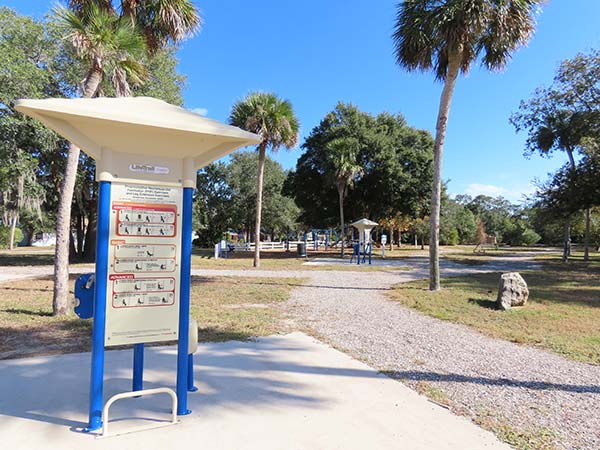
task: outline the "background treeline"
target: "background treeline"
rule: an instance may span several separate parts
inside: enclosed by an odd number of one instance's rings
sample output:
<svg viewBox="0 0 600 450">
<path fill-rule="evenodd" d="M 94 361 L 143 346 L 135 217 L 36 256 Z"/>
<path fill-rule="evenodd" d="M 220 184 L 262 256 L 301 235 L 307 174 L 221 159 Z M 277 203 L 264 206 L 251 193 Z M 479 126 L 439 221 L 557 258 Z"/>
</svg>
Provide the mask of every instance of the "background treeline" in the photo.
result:
<svg viewBox="0 0 600 450">
<path fill-rule="evenodd" d="M 373 116 L 350 104 L 340 103 L 311 132 L 301 146 L 302 153 L 294 170 L 285 172 L 279 164 L 268 158 L 265 169 L 265 205 L 261 239 L 278 240 L 312 228 L 340 228 L 339 198 L 336 186 L 336 166 L 332 160 L 330 143 L 345 138 L 357 143 L 356 163 L 360 167 L 343 202 L 347 222 L 367 217 L 380 223 L 378 233 L 386 232 L 395 242 L 424 244 L 428 239 L 429 201 L 432 183 L 432 158 L 433 140 L 429 133 L 410 126 L 403 116 L 384 113 Z M 440 240 L 443 245 L 478 244 L 484 235 L 495 236 L 498 242 L 516 246 L 540 244 L 561 245 L 563 237 L 563 220 L 537 198 L 516 205 L 501 197 L 458 195 L 453 199 L 443 192 Z M 257 155 L 253 150 L 234 154 L 229 161 L 212 164 L 199 172 L 195 212 L 195 222 L 200 245 L 209 246 L 222 238 L 227 230 L 237 232 L 244 241 L 252 240 L 255 209 Z M 584 213 L 573 214 L 572 236 L 573 242 L 583 242 L 585 229 Z M 592 209 L 591 234 L 592 242 L 600 245 L 600 214 Z"/>
<path fill-rule="evenodd" d="M 61 183 L 64 173 L 68 143 L 39 123 L 20 114 L 14 109 L 15 101 L 20 98 L 75 97 L 88 69 L 65 38 L 56 17 L 51 15 L 42 20 L 20 15 L 5 6 L 0 8 L 0 247 L 7 248 L 19 242 L 30 243 L 38 232 L 54 232 Z M 79 161 L 71 218 L 71 258 L 76 259 L 93 259 L 97 192 L 94 161 L 82 152 Z M 176 46 L 170 45 L 159 49 L 151 56 L 145 56 L 143 62 L 148 72 L 143 84 L 132 84 L 133 95 L 156 97 L 177 105 L 183 104 L 182 90 L 185 84 L 185 77 L 177 72 Z M 101 81 L 100 94 L 106 96 L 114 96 L 114 85 L 107 76 Z"/>
<path fill-rule="evenodd" d="M 433 138 L 429 132 L 412 127 L 403 116 L 386 113 L 374 115 L 360 110 L 354 105 L 340 102 L 327 114 L 300 145 L 301 154 L 294 170 L 287 171 L 268 157 L 265 166 L 263 222 L 261 228 L 262 238 L 277 240 L 311 228 L 340 228 L 342 214 L 346 224 L 365 216 L 382 224 L 377 233 L 386 232 L 393 242 L 427 242 L 433 172 Z M 595 50 L 562 63 L 551 86 L 538 89 L 510 120 L 517 129 L 528 133 L 525 155 L 549 156 L 558 151 L 566 153 L 569 162 L 540 186 L 533 197 L 516 206 L 503 198 L 442 195 L 440 242 L 447 245 L 477 243 L 486 235 L 494 236 L 501 242 L 513 245 L 565 245 L 565 255 L 571 242 L 600 246 L 600 169 L 598 144 L 600 132 L 600 55 Z M 79 90 L 88 69 L 65 39 L 54 15 L 40 20 L 18 14 L 6 7 L 0 8 L 0 247 L 8 247 L 17 242 L 30 243 L 37 232 L 53 232 L 68 144 L 56 134 L 13 110 L 17 98 L 74 97 Z M 212 245 L 228 230 L 236 232 L 245 240 L 252 240 L 256 206 L 257 155 L 254 150 L 237 153 L 224 162 L 213 163 L 199 173 L 194 218 L 200 245 Z M 97 192 L 94 161 L 81 153 L 71 215 L 71 257 L 82 259 L 93 257 Z M 177 72 L 176 45 L 166 45 L 143 57 L 147 73 L 144 83 L 131 85 L 133 95 L 150 95 L 181 106 L 185 77 Z M 99 91 L 101 95 L 115 95 L 115 88 L 110 77 L 103 78 Z"/>
</svg>

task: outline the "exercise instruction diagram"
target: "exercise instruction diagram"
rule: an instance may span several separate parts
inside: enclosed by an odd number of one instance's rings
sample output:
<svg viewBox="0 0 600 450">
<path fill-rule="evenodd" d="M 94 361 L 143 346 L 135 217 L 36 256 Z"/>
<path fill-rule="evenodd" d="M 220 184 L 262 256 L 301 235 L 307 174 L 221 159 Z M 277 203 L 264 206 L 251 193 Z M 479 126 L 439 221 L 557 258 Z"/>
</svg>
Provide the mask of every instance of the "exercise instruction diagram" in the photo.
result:
<svg viewBox="0 0 600 450">
<path fill-rule="evenodd" d="M 182 188 L 113 183 L 111 191 L 111 218 L 110 225 L 107 314 L 106 346 L 177 339 L 180 271 L 179 267 L 181 235 L 180 215 L 182 200 Z"/>
</svg>

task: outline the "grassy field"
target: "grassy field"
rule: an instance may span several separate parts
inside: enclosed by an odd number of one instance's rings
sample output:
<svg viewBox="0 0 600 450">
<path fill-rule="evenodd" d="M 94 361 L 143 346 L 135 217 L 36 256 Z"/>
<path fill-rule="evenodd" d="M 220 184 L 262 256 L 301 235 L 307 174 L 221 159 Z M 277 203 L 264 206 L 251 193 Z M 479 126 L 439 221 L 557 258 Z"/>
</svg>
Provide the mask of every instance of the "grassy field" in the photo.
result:
<svg viewBox="0 0 600 450">
<path fill-rule="evenodd" d="M 339 251 L 329 251 L 309 252 L 307 258 L 298 258 L 295 251 L 286 252 L 280 251 L 261 251 L 261 270 L 331 270 L 340 271 L 390 270 L 390 267 L 379 266 L 359 265 L 350 263 L 351 251 L 344 260 L 339 259 L 339 264 L 317 265 L 307 265 L 303 263 L 312 261 L 318 258 L 339 258 Z M 253 252 L 237 252 L 226 258 L 214 259 L 214 251 L 203 249 L 194 249 L 192 253 L 192 267 L 199 269 L 253 269 Z M 394 270 L 409 270 L 408 266 L 394 266 Z M 386 259 L 392 260 L 402 258 L 397 255 L 389 257 L 386 251 Z M 380 254 L 374 254 L 372 259 L 381 259 Z"/>
<path fill-rule="evenodd" d="M 278 278 L 230 278 L 226 277 L 212 278 L 192 277 L 191 304 L 191 315 L 199 322 L 199 335 L 201 341 L 245 340 L 253 337 L 273 334 L 282 330 L 282 324 L 275 304 L 288 298 L 292 287 L 302 284 L 302 280 Z M 0 283 L 0 359 L 49 354 L 90 351 L 91 321 L 77 318 L 74 314 L 65 318 L 52 317 L 52 279 L 42 278 Z"/>
<path fill-rule="evenodd" d="M 52 265 L 54 260 L 54 247 L 17 247 L 11 251 L 7 250 L 0 250 L 0 266 L 29 266 Z"/>
<path fill-rule="evenodd" d="M 573 359 L 600 365 L 600 260 L 596 259 L 588 263 L 577 260 L 564 264 L 555 256 L 541 260 L 544 269 L 521 272 L 530 288 L 529 302 L 526 307 L 504 311 L 496 310 L 495 304 L 500 273 L 480 274 L 442 279 L 443 290 L 438 292 L 428 292 L 426 281 L 397 285 L 390 293 L 390 298 L 433 317 L 467 325 L 485 334 L 515 342 L 539 346 Z"/>
<path fill-rule="evenodd" d="M 308 258 L 298 258 L 295 251 L 286 252 L 280 251 L 261 251 L 261 270 L 341 270 L 346 271 L 389 270 L 389 267 L 363 265 L 359 266 L 350 263 L 351 250 L 344 260 L 340 259 L 338 264 L 314 266 L 303 264 L 316 258 L 339 258 L 339 250 L 332 250 L 327 252 L 323 251 L 314 252 L 309 250 Z M 238 252 L 234 254 L 230 254 L 228 258 L 214 259 L 214 250 L 193 248 L 192 257 L 192 268 L 203 269 L 253 269 L 253 252 Z M 20 247 L 10 251 L 0 249 L 0 266 L 48 266 L 54 264 L 54 247 Z M 410 256 L 424 256 L 426 251 L 415 250 L 404 246 L 402 250 L 386 251 L 386 259 L 391 260 L 400 259 Z M 88 266 L 93 269 L 93 263 L 77 263 L 69 263 L 75 266 Z M 373 253 L 373 259 L 381 259 L 380 250 Z M 395 270 L 408 270 L 408 267 L 394 266 Z"/>
</svg>

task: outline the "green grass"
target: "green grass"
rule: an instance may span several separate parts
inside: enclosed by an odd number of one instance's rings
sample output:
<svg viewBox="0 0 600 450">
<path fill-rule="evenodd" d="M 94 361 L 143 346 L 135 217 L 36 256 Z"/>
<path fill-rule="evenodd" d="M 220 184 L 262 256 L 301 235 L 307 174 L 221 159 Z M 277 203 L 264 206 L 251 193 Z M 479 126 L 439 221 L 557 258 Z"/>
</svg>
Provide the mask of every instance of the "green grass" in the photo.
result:
<svg viewBox="0 0 600 450">
<path fill-rule="evenodd" d="M 201 341 L 211 341 L 244 340 L 259 336 L 265 336 L 284 331 L 280 314 L 275 305 L 288 299 L 292 288 L 302 285 L 303 281 L 298 279 L 276 278 L 224 277 L 214 278 L 192 277 L 191 304 L 191 316 L 197 320 L 199 325 L 199 336 Z"/>
<path fill-rule="evenodd" d="M 416 391 L 427 397 L 432 401 L 438 404 L 446 407 L 450 405 L 450 400 L 445 392 L 441 389 L 426 381 L 421 380 L 416 383 L 415 387 Z"/>
<path fill-rule="evenodd" d="M 553 450 L 557 448 L 554 443 L 556 442 L 557 436 L 555 432 L 548 428 L 542 427 L 534 429 L 517 429 L 498 417 L 496 413 L 492 411 L 482 411 L 474 419 L 475 423 L 497 435 L 499 439 L 507 443 L 520 450 Z"/>
<path fill-rule="evenodd" d="M 544 259 L 542 269 L 521 272 L 530 288 L 529 302 L 525 307 L 504 311 L 496 310 L 495 303 L 500 273 L 479 274 L 443 279 L 441 292 L 427 291 L 427 281 L 422 281 L 397 285 L 389 293 L 390 298 L 430 316 L 466 325 L 491 336 L 519 343 L 539 346 L 576 360 L 600 365 L 600 261 L 585 263 L 575 261 L 565 264 L 553 259 Z"/>
<path fill-rule="evenodd" d="M 339 256 L 339 251 L 327 251 L 309 252 L 308 258 L 298 258 L 295 251 L 286 252 L 282 251 L 261 251 L 261 265 L 260 270 L 309 270 L 332 271 L 361 271 L 394 270 L 410 270 L 408 266 L 371 266 L 363 264 L 359 265 L 350 263 L 351 251 L 343 261 Z M 228 258 L 214 259 L 214 251 L 206 249 L 196 249 L 192 253 L 192 267 L 198 269 L 223 269 L 240 270 L 253 269 L 253 252 L 238 252 L 230 254 Z M 305 265 L 305 262 L 313 261 L 317 258 L 339 258 L 339 264 Z M 373 259 L 380 259 L 379 255 L 373 255 Z"/>
<path fill-rule="evenodd" d="M 27 266 L 52 265 L 54 260 L 54 247 L 19 247 L 10 251 L 8 250 L 0 250 L 0 266 Z"/>
<path fill-rule="evenodd" d="M 201 341 L 247 340 L 257 336 L 269 335 L 284 330 L 276 304 L 287 299 L 293 287 L 301 284 L 302 280 L 295 279 L 273 278 L 220 277 L 214 278 L 192 277 L 191 302 L 191 314 L 199 323 L 199 337 Z M 37 355 L 90 351 L 91 321 L 79 319 L 73 314 L 66 317 L 52 317 L 52 281 L 50 277 L 7 282 L 0 284 L 0 359 L 15 358 Z"/>
<path fill-rule="evenodd" d="M 46 266 L 54 264 L 54 247 L 18 247 L 12 250 L 0 250 L 0 266 Z M 94 263 L 78 262 L 71 262 L 70 265 L 91 265 Z"/>
</svg>

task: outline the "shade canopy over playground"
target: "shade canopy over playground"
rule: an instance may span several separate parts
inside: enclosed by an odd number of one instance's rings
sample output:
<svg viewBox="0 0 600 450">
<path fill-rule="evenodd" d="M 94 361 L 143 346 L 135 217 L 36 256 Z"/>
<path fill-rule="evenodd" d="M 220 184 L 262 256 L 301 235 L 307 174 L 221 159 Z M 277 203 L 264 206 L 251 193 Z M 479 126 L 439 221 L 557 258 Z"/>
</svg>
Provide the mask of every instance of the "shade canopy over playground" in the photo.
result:
<svg viewBox="0 0 600 450">
<path fill-rule="evenodd" d="M 363 243 L 365 239 L 370 242 L 370 232 L 374 227 L 378 226 L 378 223 L 365 218 L 359 220 L 350 224 L 359 231 L 359 241 Z"/>
<path fill-rule="evenodd" d="M 118 154 L 125 153 L 130 156 L 143 156 L 145 165 L 160 165 L 164 158 L 183 161 L 180 176 L 173 176 L 178 180 L 183 179 L 186 186 L 192 180 L 195 187 L 195 172 L 200 168 L 238 148 L 260 143 L 259 136 L 196 114 L 183 108 L 150 97 L 120 97 L 122 98 L 26 99 L 17 101 L 17 110 L 37 119 L 82 149 L 98 162 L 97 180 L 114 181 L 115 175 L 103 162 Z M 123 174 L 117 174 L 119 179 L 129 178 Z"/>
</svg>

